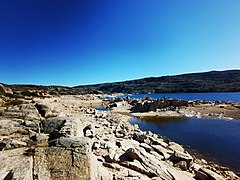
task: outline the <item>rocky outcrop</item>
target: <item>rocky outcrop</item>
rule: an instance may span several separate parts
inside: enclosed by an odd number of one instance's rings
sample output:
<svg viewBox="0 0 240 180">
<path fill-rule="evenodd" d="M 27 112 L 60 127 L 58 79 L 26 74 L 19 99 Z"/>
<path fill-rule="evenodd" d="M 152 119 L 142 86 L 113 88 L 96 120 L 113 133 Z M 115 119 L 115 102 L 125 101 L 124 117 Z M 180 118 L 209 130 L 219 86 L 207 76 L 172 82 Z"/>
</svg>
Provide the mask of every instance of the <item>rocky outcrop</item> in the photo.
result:
<svg viewBox="0 0 240 180">
<path fill-rule="evenodd" d="M 34 158 L 34 171 L 33 173 L 34 179 L 74 179 L 94 179 L 96 172 L 94 172 L 95 169 L 92 160 L 93 158 L 91 154 L 83 154 L 80 152 L 85 152 L 85 149 L 80 148 L 80 145 L 77 149 L 75 148 L 65 148 L 57 147 L 37 148 L 35 149 Z"/>
<path fill-rule="evenodd" d="M 146 98 L 148 99 L 131 100 L 130 103 L 133 106 L 132 111 L 133 112 L 144 112 L 153 111 L 157 111 L 157 109 L 172 110 L 176 110 L 176 107 L 188 106 L 188 101 L 183 100 L 169 99 L 159 99 L 153 100 L 155 99 L 150 99 Z"/>
<path fill-rule="evenodd" d="M 90 107 L 84 107 L 74 103 L 70 105 L 70 101 L 65 101 L 61 104 L 60 99 L 52 101 L 48 99 L 38 99 L 37 103 L 44 107 L 48 107 L 51 111 L 61 107 L 57 112 L 56 117 L 49 117 L 44 115 L 40 115 L 40 111 L 35 102 L 29 101 L 20 104 L 2 108 L 0 120 L 0 159 L 0 180 L 10 176 L 14 179 L 106 179 L 164 179 L 168 180 L 177 179 L 192 179 L 196 178 L 203 179 L 218 179 L 232 177 L 237 177 L 232 171 L 228 170 L 223 172 L 210 170 L 211 165 L 199 163 L 199 160 L 190 155 L 181 145 L 162 138 L 161 136 L 148 132 L 144 132 L 139 129 L 137 125 L 132 126 L 126 121 L 128 117 L 110 112 L 105 112 L 96 110 Z"/>
<path fill-rule="evenodd" d="M 4 96 L 8 95 L 12 95 L 13 93 L 13 91 L 9 88 L 5 86 L 2 84 L 0 84 L 0 95 L 4 95 Z"/>
<path fill-rule="evenodd" d="M 132 114 L 133 116 L 144 117 L 145 119 L 151 117 L 180 117 L 185 118 L 183 117 L 206 118 L 215 118 L 238 119 L 240 118 L 239 107 L 240 107 L 238 102 L 222 101 L 217 101 L 195 100 L 188 101 L 176 99 L 169 99 L 165 98 L 161 99 L 152 99 L 148 97 L 136 99 L 125 97 L 127 98 L 113 98 L 106 107 L 112 111 L 112 112 L 116 112 L 128 114 Z"/>
<path fill-rule="evenodd" d="M 0 149 L 3 153 L 0 154 L 0 179 L 8 178 L 19 179 L 95 179 L 96 175 L 96 170 L 94 161 L 95 159 L 92 152 L 92 141 L 83 135 L 83 129 L 81 123 L 78 119 L 67 117 L 56 117 L 45 119 L 40 115 L 34 104 L 24 102 L 26 103 L 7 107 L 2 110 L 0 121 Z"/>
<path fill-rule="evenodd" d="M 25 103 L 27 102 L 16 105 L 11 105 L 6 108 L 2 113 L 2 116 L 9 118 L 19 118 L 25 120 L 39 120 L 41 119 L 39 114 L 37 110 L 34 106 L 33 104 L 27 103 Z"/>
</svg>

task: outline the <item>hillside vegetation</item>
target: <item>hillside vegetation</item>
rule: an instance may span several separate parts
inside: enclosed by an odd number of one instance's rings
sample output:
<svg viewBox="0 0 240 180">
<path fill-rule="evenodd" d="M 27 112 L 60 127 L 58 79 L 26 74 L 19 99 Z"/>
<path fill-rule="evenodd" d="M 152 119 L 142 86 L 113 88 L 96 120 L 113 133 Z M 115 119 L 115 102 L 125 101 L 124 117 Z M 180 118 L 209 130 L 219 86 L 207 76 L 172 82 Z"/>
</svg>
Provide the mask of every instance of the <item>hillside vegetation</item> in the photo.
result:
<svg viewBox="0 0 240 180">
<path fill-rule="evenodd" d="M 227 71 L 215 71 L 200 73 L 195 73 L 187 74 L 172 76 L 152 77 L 122 82 L 111 83 L 99 84 L 86 86 L 84 87 L 93 90 L 101 91 L 105 93 L 167 93 L 190 92 L 240 92 L 240 70 L 229 70 Z M 80 89 L 85 86 L 73 87 L 76 89 Z"/>
<path fill-rule="evenodd" d="M 90 85 L 70 87 L 62 86 L 50 86 L 28 85 L 6 85 L 14 91 L 35 90 L 41 90 L 53 95 L 76 94 L 99 93 L 99 92 L 106 93 L 169 93 L 192 92 L 240 92 L 240 70 L 228 70 L 226 71 L 213 71 L 201 73 L 195 73 L 170 76 L 152 77 L 134 80 L 121 82 L 109 83 Z"/>
</svg>

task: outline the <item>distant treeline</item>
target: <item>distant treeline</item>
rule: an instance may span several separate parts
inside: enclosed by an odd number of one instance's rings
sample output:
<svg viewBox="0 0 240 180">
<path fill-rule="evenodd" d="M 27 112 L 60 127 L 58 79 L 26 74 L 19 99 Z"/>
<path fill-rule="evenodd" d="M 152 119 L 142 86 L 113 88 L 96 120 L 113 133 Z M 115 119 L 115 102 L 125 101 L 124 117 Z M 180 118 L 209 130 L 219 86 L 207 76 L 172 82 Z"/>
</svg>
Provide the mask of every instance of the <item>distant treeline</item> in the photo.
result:
<svg viewBox="0 0 240 180">
<path fill-rule="evenodd" d="M 50 94 L 57 94 L 61 95 L 68 94 L 75 94 L 98 93 L 160 93 L 169 93 L 192 92 L 240 92 L 240 70 L 229 70 L 225 71 L 213 71 L 201 73 L 195 73 L 172 76 L 153 77 L 134 80 L 121 82 L 99 84 L 93 85 L 77 86 L 73 87 L 59 86 L 49 86 L 27 85 L 7 85 L 15 91 L 30 90 L 42 90 L 47 92 Z"/>
<path fill-rule="evenodd" d="M 122 82 L 111 83 L 99 84 L 86 86 L 84 87 L 92 90 L 101 91 L 105 93 L 169 93 L 192 92 L 240 92 L 240 70 L 229 70 L 227 71 L 215 71 L 200 73 L 195 73 L 172 76 L 153 77 L 141 79 Z M 83 88 L 83 86 L 73 87 L 76 88 Z"/>
</svg>

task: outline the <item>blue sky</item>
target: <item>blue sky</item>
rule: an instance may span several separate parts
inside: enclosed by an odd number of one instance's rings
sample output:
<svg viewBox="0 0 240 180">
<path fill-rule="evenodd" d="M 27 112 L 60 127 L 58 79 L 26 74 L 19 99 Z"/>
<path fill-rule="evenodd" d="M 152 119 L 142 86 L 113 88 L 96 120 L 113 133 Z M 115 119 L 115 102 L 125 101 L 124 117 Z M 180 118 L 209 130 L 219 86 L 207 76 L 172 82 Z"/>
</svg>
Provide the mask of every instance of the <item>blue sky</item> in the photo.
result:
<svg viewBox="0 0 240 180">
<path fill-rule="evenodd" d="M 1 63 L 0 82 L 11 84 L 17 83 L 26 84 L 59 85 L 68 85 L 68 86 L 127 80 L 147 77 L 179 74 L 193 72 L 200 72 L 214 70 L 240 69 L 240 0 L 194 0 L 150 0 L 101 0 L 51 0 L 8 0 L 0 2 L 0 59 Z"/>
</svg>

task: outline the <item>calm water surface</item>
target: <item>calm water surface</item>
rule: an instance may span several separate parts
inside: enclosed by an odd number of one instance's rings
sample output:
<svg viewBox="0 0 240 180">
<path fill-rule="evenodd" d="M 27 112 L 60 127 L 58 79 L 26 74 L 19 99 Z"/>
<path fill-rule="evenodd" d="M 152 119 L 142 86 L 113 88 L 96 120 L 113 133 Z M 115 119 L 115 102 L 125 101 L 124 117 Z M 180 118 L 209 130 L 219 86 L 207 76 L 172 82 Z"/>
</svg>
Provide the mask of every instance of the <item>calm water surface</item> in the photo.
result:
<svg viewBox="0 0 240 180">
<path fill-rule="evenodd" d="M 219 162 L 232 168 L 240 170 L 240 120 L 211 119 L 206 119 L 188 118 L 184 119 L 174 118 L 155 118 L 151 119 L 147 118 L 143 121 L 133 117 L 130 123 L 133 124 L 138 124 L 141 130 L 150 131 L 161 135 L 171 139 L 171 140 L 183 145 L 188 146 L 207 157 L 210 157 L 215 159 Z"/>
<path fill-rule="evenodd" d="M 202 154 L 206 157 L 215 159 L 222 164 L 235 169 L 239 174 L 240 170 L 240 120 L 212 119 L 208 119 L 186 118 L 184 119 L 164 117 L 162 118 L 146 118 L 143 120 L 138 119 L 133 117 L 130 123 L 133 124 L 138 124 L 141 130 L 149 130 L 155 133 L 166 137 L 178 143 L 191 148 Z M 218 101 L 222 100 L 225 101 L 229 101 L 240 102 L 240 92 L 229 92 L 227 93 L 174 93 L 152 94 L 138 94 L 128 95 L 129 97 L 134 98 L 142 98 L 146 96 L 153 98 L 171 98 L 187 100 L 201 100 Z"/>
<path fill-rule="evenodd" d="M 107 109 L 99 106 L 94 108 L 97 110 L 104 111 L 110 111 Z"/>
<path fill-rule="evenodd" d="M 188 100 L 201 100 L 216 101 L 221 100 L 225 101 L 229 101 L 240 102 L 240 92 L 228 92 L 224 93 L 171 93 L 153 94 L 137 94 L 129 95 L 129 97 L 134 98 L 142 98 L 146 96 L 156 99 L 157 98 L 170 98 Z"/>
</svg>

